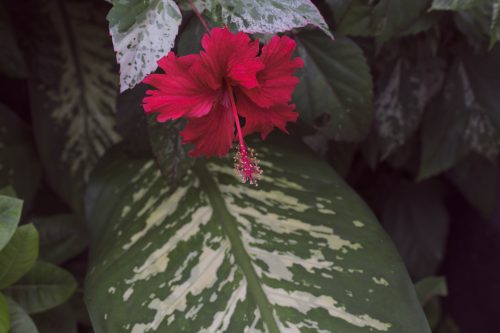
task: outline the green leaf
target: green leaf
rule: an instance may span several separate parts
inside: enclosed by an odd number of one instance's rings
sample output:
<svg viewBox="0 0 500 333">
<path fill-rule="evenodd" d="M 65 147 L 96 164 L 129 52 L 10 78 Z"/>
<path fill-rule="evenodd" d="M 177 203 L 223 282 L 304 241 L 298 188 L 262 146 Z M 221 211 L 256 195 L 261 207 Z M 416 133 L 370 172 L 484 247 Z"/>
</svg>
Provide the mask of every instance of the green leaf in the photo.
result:
<svg viewBox="0 0 500 333">
<path fill-rule="evenodd" d="M 333 42 L 318 32 L 309 32 L 298 35 L 299 46 L 298 53 L 304 59 L 305 65 L 299 74 L 300 82 L 294 93 L 294 101 L 301 118 L 312 124 L 331 138 L 341 141 L 358 141 L 362 139 L 368 134 L 371 123 L 372 95 L 372 81 L 368 65 L 361 49 L 353 42 L 346 38 L 340 38 Z"/>
<path fill-rule="evenodd" d="M 372 24 L 377 40 L 379 44 L 383 43 L 392 38 L 397 36 L 411 26 L 413 22 L 415 22 L 427 8 L 430 0 L 421 0 L 417 1 L 413 0 L 381 0 L 375 7 L 372 13 Z"/>
<path fill-rule="evenodd" d="M 328 2 L 332 8 L 336 22 L 335 31 L 338 33 L 351 36 L 360 36 L 365 37 L 374 35 L 374 31 L 371 28 L 371 13 L 373 8 L 369 1 L 363 0 L 354 0 L 346 1 L 330 0 Z"/>
<path fill-rule="evenodd" d="M 7 300 L 4 295 L 0 292 L 0 332 L 8 332 L 10 325 L 10 317 L 8 305 Z"/>
<path fill-rule="evenodd" d="M 213 17 L 215 22 L 222 22 L 235 31 L 242 31 L 250 33 L 274 34 L 281 32 L 289 31 L 295 28 L 300 28 L 310 25 L 314 26 L 322 30 L 325 34 L 331 38 L 333 37 L 324 19 L 319 11 L 310 0 L 292 0 L 284 1 L 262 0 L 251 1 L 243 0 L 211 0 L 212 4 L 209 8 Z"/>
<path fill-rule="evenodd" d="M 49 310 L 42 313 L 34 314 L 32 317 L 36 324 L 40 333 L 77 333 L 77 323 L 72 309 L 68 303 Z M 57 320 L 53 319 L 57 318 Z"/>
<path fill-rule="evenodd" d="M 431 276 L 423 279 L 418 282 L 415 287 L 416 287 L 417 295 L 419 299 L 421 305 L 423 306 L 432 298 L 436 296 L 447 296 L 448 292 L 446 281 L 444 277 Z"/>
<path fill-rule="evenodd" d="M 477 7 L 492 0 L 433 0 L 432 4 L 431 9 L 436 10 L 455 10 L 453 11 L 465 10 Z"/>
<path fill-rule="evenodd" d="M 92 234 L 90 268 L 86 283 L 86 300 L 96 333 L 124 330 L 139 332 L 150 330 L 180 332 L 214 331 L 243 332 L 327 331 L 334 327 L 340 332 L 430 332 L 407 274 L 393 246 L 368 208 L 328 165 L 298 142 L 289 139 L 285 142 L 260 144 L 249 142 L 259 154 L 265 175 L 257 188 L 241 183 L 233 171 L 231 159 L 198 160 L 193 168 L 182 180 L 178 188 L 172 192 L 151 160 L 131 159 L 120 153 L 105 158 L 94 174 L 87 193 L 87 214 Z"/>
<path fill-rule="evenodd" d="M 443 198 L 444 192 L 441 182 L 430 181 L 414 184 L 407 181 L 395 182 L 389 186 L 387 199 L 384 203 L 381 216 L 382 224 L 395 243 L 406 264 L 411 276 L 417 280 L 435 273 L 444 257 L 449 225 L 449 219 Z"/>
<path fill-rule="evenodd" d="M 0 251 L 6 246 L 11 238 L 15 232 L 21 216 L 23 202 L 18 199 L 2 195 L 0 195 Z"/>
<path fill-rule="evenodd" d="M 492 48 L 491 39 L 495 37 L 492 34 L 492 26 L 495 13 L 494 12 L 494 4 L 488 1 L 481 5 L 467 10 L 455 12 L 453 18 L 456 26 L 467 38 L 468 42 L 477 49 L 486 49 L 489 43 Z"/>
<path fill-rule="evenodd" d="M 176 3 L 172 0 L 123 0 L 121 1 L 113 1 L 113 6 L 108 15 L 109 27 L 115 50 L 117 60 L 120 65 L 120 92 L 132 88 L 143 80 L 146 75 L 154 71 L 157 67 L 157 61 L 168 53 L 172 49 L 182 19 L 180 11 Z"/>
<path fill-rule="evenodd" d="M 497 196 L 497 183 L 498 177 L 497 166 L 491 161 L 477 154 L 470 154 L 468 157 L 463 159 L 456 164 L 449 174 L 449 178 L 457 187 L 465 198 L 486 218 L 491 218 L 496 208 Z"/>
<path fill-rule="evenodd" d="M 8 333 L 38 333 L 38 330 L 34 323 L 32 319 L 25 311 L 22 307 L 13 300 L 9 298 L 7 298 L 9 308 L 11 324 Z"/>
<path fill-rule="evenodd" d="M 13 285 L 4 290 L 5 294 L 11 297 L 25 309 L 30 314 L 44 311 L 55 307 L 62 304 L 69 299 L 77 287 L 77 283 L 71 274 L 61 268 L 52 264 L 41 262 L 37 262 L 29 272 Z"/>
<path fill-rule="evenodd" d="M 39 241 L 38 232 L 32 224 L 29 224 L 18 227 L 10 241 L 0 252 L 0 289 L 9 286 L 21 278 L 27 272 L 28 272 L 35 262 L 38 256 L 38 251 Z"/>
<path fill-rule="evenodd" d="M 498 111 L 500 107 L 500 96 L 495 89 L 500 83 L 500 45 L 487 53 L 478 55 L 467 52 L 455 61 L 446 80 L 443 93 L 439 101 L 429 108 L 424 118 L 421 136 L 422 140 L 422 156 L 419 174 L 419 178 L 423 179 L 439 173 L 453 166 L 462 158 L 472 151 L 494 160 L 498 154 L 500 141 L 500 115 Z"/>
<path fill-rule="evenodd" d="M 58 215 L 42 218 L 36 218 L 34 222 L 40 236 L 40 258 L 51 263 L 59 264 L 69 259 L 82 252 L 85 248 L 87 244 L 86 229 L 83 221 L 80 221 L 78 217 L 74 215 Z"/>
<path fill-rule="evenodd" d="M 30 207 L 33 200 L 40 181 L 42 170 L 31 137 L 30 130 L 20 117 L 6 106 L 0 103 L 0 188 L 8 185 L 12 186 L 25 203 L 25 209 Z"/>
<path fill-rule="evenodd" d="M 69 0 L 65 1 L 49 0 L 36 3 L 40 6 L 33 8 L 39 13 L 32 25 L 33 29 L 29 37 L 33 39 L 34 50 L 32 55 L 34 66 L 33 79 L 31 83 L 32 114 L 35 134 L 39 150 L 50 184 L 60 196 L 78 210 L 81 206 L 81 192 L 88 177 L 96 162 L 109 146 L 121 139 L 115 131 L 115 108 L 118 80 L 113 53 L 105 23 L 103 9 L 108 6 L 102 2 Z"/>
<path fill-rule="evenodd" d="M 22 54 L 18 46 L 11 23 L 11 21 L 4 6 L 3 1 L 0 5 L 0 41 L 2 42 L 2 46 L 0 49 L 0 73 L 13 78 L 27 78 L 28 73 L 27 67 Z"/>
</svg>

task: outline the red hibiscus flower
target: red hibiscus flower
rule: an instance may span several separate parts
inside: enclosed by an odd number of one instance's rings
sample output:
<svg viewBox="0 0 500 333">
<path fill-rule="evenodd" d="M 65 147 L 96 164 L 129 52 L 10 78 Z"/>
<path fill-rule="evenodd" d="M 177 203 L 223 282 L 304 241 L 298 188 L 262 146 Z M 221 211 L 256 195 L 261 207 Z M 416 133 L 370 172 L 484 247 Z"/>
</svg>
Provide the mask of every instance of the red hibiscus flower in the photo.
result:
<svg viewBox="0 0 500 333">
<path fill-rule="evenodd" d="M 286 132 L 286 123 L 295 121 L 298 115 L 293 111 L 295 106 L 289 103 L 293 91 L 299 80 L 293 76 L 294 70 L 303 66 L 303 61 L 299 58 L 291 58 L 296 46 L 295 42 L 287 37 L 273 37 L 260 53 L 258 40 L 252 42 L 248 35 L 241 32 L 233 35 L 227 28 L 215 28 L 201 38 L 203 50 L 199 55 L 176 57 L 172 52 L 157 62 L 165 74 L 149 74 L 143 81 L 158 90 L 147 90 L 143 103 L 145 113 L 158 113 L 157 120 L 162 122 L 183 117 L 188 119 L 187 127 L 180 133 L 184 143 L 192 143 L 196 147 L 190 152 L 190 156 L 223 156 L 227 154 L 235 138 L 239 140 L 239 149 L 236 160 L 236 167 L 244 182 L 254 183 L 261 172 L 251 150 L 244 143 L 244 136 L 251 133 L 260 132 L 263 138 L 276 127 Z M 240 116 L 246 120 L 243 129 L 240 125 Z"/>
</svg>

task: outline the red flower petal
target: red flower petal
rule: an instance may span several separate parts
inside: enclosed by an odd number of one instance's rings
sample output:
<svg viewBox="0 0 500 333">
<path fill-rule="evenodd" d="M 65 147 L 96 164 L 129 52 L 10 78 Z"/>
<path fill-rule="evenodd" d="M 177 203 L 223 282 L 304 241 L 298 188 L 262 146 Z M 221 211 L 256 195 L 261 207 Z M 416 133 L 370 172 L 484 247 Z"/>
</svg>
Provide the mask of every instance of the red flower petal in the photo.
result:
<svg viewBox="0 0 500 333">
<path fill-rule="evenodd" d="M 260 60 L 256 58 L 259 51 L 259 44 L 258 40 L 252 42 L 247 34 L 241 32 L 234 34 L 226 28 L 213 28 L 209 34 L 205 34 L 202 39 L 202 46 L 204 50 L 201 53 L 202 62 L 208 74 L 210 86 L 214 89 L 218 89 L 223 87 L 224 79 L 228 80 L 231 85 L 240 85 L 249 88 L 256 87 L 258 84 L 256 77 L 256 72 L 262 69 L 263 65 Z"/>
<path fill-rule="evenodd" d="M 172 52 L 158 61 L 159 66 L 165 71 L 165 74 L 150 74 L 144 80 L 145 83 L 153 86 L 159 90 L 148 90 L 143 101 L 143 106 L 146 113 L 159 113 L 157 120 L 161 122 L 182 117 L 201 117 L 207 114 L 211 110 L 214 100 L 216 100 L 218 92 L 213 90 L 203 81 L 204 75 L 200 74 L 201 70 L 199 63 L 200 59 L 197 55 L 190 55 L 177 58 Z"/>
<path fill-rule="evenodd" d="M 286 127 L 287 122 L 295 122 L 299 113 L 293 112 L 295 105 L 289 105 L 283 104 L 274 106 L 267 108 L 263 108 L 257 105 L 244 94 L 240 92 L 236 94 L 238 113 L 245 118 L 245 124 L 242 130 L 244 135 L 256 132 L 260 132 L 263 139 L 276 127 L 288 134 Z"/>
<path fill-rule="evenodd" d="M 286 104 L 290 101 L 292 93 L 296 85 L 299 81 L 298 78 L 293 76 L 294 69 L 301 68 L 304 64 L 301 58 L 290 59 L 295 49 L 296 45 L 295 41 L 285 36 L 281 37 L 275 36 L 263 48 L 260 57 L 259 57 L 265 66 L 264 69 L 257 73 L 257 79 L 260 85 L 252 89 L 243 89 L 246 95 L 261 107 L 268 107 L 279 104 Z"/>
<path fill-rule="evenodd" d="M 195 148 L 189 152 L 189 156 L 198 156 L 203 155 L 207 157 L 216 156 L 221 157 L 227 154 L 232 145 L 234 134 L 234 119 L 230 110 L 225 106 L 218 102 L 212 111 L 205 116 L 200 118 L 193 118 L 188 120 L 188 124 L 184 130 L 180 133 L 183 139 L 183 143 L 190 143 L 195 144 Z"/>
</svg>

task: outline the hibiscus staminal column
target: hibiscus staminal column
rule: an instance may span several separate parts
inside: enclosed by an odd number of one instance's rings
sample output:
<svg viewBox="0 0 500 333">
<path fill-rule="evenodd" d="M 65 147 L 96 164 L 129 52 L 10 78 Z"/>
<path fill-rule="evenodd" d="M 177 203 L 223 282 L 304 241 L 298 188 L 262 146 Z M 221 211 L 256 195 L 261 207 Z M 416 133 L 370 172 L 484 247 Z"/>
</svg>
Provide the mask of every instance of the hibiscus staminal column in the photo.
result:
<svg viewBox="0 0 500 333">
<path fill-rule="evenodd" d="M 229 82 L 226 81 L 229 97 L 230 95 L 230 101 L 237 130 L 239 142 L 237 151 L 234 157 L 234 165 L 235 169 L 241 178 L 242 183 L 246 183 L 247 181 L 251 184 L 258 185 L 258 181 L 261 177 L 262 171 L 259 166 L 259 162 L 255 155 L 254 150 L 246 145 L 244 141 L 235 101 L 233 89 Z"/>
</svg>

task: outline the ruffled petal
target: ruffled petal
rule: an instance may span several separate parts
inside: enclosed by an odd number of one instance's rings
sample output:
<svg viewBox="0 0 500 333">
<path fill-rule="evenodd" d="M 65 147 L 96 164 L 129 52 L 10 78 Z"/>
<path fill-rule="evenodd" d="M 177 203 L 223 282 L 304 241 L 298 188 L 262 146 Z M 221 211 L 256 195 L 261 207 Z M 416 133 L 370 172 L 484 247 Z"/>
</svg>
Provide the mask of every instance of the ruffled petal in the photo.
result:
<svg viewBox="0 0 500 333">
<path fill-rule="evenodd" d="M 235 85 L 240 85 L 249 88 L 256 87 L 258 84 L 256 77 L 256 73 L 264 67 L 261 61 L 257 57 L 259 50 L 259 44 L 258 40 L 252 41 L 248 35 L 242 32 L 234 34 L 226 28 L 213 28 L 209 34 L 205 34 L 202 39 L 202 46 L 204 50 L 200 53 L 204 67 L 209 74 L 210 80 L 210 86 L 214 89 L 218 89 L 222 87 L 224 83 L 224 79 L 228 79 L 230 84 Z"/>
<path fill-rule="evenodd" d="M 159 66 L 166 72 L 163 74 L 151 74 L 146 77 L 143 82 L 159 89 L 146 91 L 146 96 L 143 101 L 143 106 L 146 113 L 158 113 L 157 120 L 161 122 L 182 117 L 201 117 L 207 114 L 211 110 L 213 103 L 217 100 L 218 92 L 213 90 L 204 80 L 206 75 L 200 65 L 200 58 L 196 55 L 192 55 L 180 57 L 176 57 L 172 52 L 158 61 Z"/>
<path fill-rule="evenodd" d="M 230 110 L 225 107 L 221 104 L 217 103 L 213 110 L 203 117 L 189 119 L 186 128 L 180 133 L 184 143 L 191 143 L 195 145 L 195 148 L 189 152 L 189 155 L 196 157 L 202 155 L 206 157 L 218 156 L 219 157 L 226 155 L 231 148 L 234 136 L 234 119 Z"/>
<path fill-rule="evenodd" d="M 265 108 L 273 105 L 286 104 L 290 101 L 293 91 L 299 80 L 293 74 L 296 69 L 303 67 L 304 64 L 301 58 L 290 59 L 296 47 L 295 41 L 286 36 L 281 37 L 275 36 L 263 47 L 260 59 L 265 67 L 257 73 L 257 80 L 260 84 L 256 87 L 251 89 L 244 87 L 243 90 L 248 97 L 254 102 L 260 106 Z"/>
<path fill-rule="evenodd" d="M 287 134 L 286 125 L 289 122 L 296 122 L 299 113 L 293 112 L 295 105 L 286 105 L 288 104 L 277 105 L 267 108 L 260 107 L 247 97 L 244 93 L 239 92 L 236 94 L 237 100 L 237 107 L 239 115 L 245 118 L 245 124 L 242 129 L 244 135 L 250 134 L 256 132 L 260 132 L 263 139 L 276 127 Z"/>
</svg>

